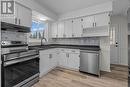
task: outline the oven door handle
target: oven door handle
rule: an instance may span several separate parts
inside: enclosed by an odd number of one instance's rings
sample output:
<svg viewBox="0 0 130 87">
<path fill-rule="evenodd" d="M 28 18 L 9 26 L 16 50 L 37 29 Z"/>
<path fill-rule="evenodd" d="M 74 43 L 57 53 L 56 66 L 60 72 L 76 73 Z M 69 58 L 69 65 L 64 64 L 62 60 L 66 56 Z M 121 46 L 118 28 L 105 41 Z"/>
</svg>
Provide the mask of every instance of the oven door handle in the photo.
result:
<svg viewBox="0 0 130 87">
<path fill-rule="evenodd" d="M 37 58 L 39 58 L 39 55 L 34 55 L 36 56 L 30 56 L 22 58 L 9 61 L 4 62 L 4 66 L 8 66 L 11 65 L 22 62 L 30 60 Z"/>
</svg>

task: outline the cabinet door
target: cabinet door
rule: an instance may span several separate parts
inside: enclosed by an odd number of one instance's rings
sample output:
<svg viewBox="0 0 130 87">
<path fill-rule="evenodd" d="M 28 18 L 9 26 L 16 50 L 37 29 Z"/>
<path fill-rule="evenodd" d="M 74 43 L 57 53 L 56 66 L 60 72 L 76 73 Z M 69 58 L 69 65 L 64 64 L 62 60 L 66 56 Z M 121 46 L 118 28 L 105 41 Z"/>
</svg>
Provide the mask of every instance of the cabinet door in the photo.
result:
<svg viewBox="0 0 130 87">
<path fill-rule="evenodd" d="M 103 13 L 105 14 L 101 14 L 95 15 L 95 22 L 96 24 L 95 25 L 96 27 L 105 26 L 109 25 L 110 19 L 110 17 L 108 13 Z"/>
<path fill-rule="evenodd" d="M 29 8 L 25 7 L 22 5 L 18 4 L 18 18 L 17 16 L 18 20 L 18 24 L 22 26 L 31 27 L 32 21 L 32 12 Z"/>
<path fill-rule="evenodd" d="M 54 54 L 50 54 L 50 60 L 51 68 L 53 68 L 57 66 L 57 61 L 58 63 L 57 59 L 58 55 L 57 57 L 57 53 L 52 53 Z"/>
<path fill-rule="evenodd" d="M 59 66 L 63 67 L 61 66 L 66 67 L 67 67 L 68 63 L 67 60 L 69 59 L 66 57 L 66 53 L 60 53 L 59 56 L 58 61 L 59 59 Z"/>
<path fill-rule="evenodd" d="M 81 19 L 76 19 L 74 20 L 73 21 L 73 32 L 72 36 L 75 37 L 81 37 L 82 35 L 82 30 Z"/>
<path fill-rule="evenodd" d="M 84 17 L 82 23 L 83 28 L 93 28 L 94 26 L 94 16 L 87 16 L 89 17 Z"/>
<path fill-rule="evenodd" d="M 58 31 L 56 30 L 58 30 L 58 26 L 57 25 L 59 24 L 55 23 L 52 23 L 51 30 L 52 28 L 52 38 L 57 38 L 58 34 L 57 36 Z"/>
<path fill-rule="evenodd" d="M 75 69 L 79 69 L 80 61 L 79 54 L 74 54 L 70 53 L 69 56 L 68 60 L 68 64 L 69 68 Z"/>
<path fill-rule="evenodd" d="M 63 38 L 64 36 L 64 22 L 59 22 L 58 25 L 58 38 Z"/>
<path fill-rule="evenodd" d="M 65 21 L 65 37 L 67 38 L 72 37 L 72 20 L 69 20 Z"/>
<path fill-rule="evenodd" d="M 44 75 L 49 71 L 50 67 L 50 66 L 49 63 L 50 65 L 49 55 L 47 54 L 43 54 L 43 52 L 40 52 L 40 77 Z"/>
</svg>

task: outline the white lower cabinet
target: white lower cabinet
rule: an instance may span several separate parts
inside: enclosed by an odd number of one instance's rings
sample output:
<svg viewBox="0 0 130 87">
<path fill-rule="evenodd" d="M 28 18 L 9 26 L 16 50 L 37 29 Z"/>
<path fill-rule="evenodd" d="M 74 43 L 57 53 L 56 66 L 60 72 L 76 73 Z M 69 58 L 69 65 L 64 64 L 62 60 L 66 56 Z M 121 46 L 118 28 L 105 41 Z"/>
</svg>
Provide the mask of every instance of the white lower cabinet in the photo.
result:
<svg viewBox="0 0 130 87">
<path fill-rule="evenodd" d="M 49 59 L 50 57 L 50 62 L 51 66 L 50 64 L 51 68 L 51 69 L 55 68 L 58 64 L 57 58 L 58 60 L 57 56 L 58 57 L 57 53 L 54 53 L 50 54 L 50 55 Z"/>
<path fill-rule="evenodd" d="M 62 53 L 58 54 L 60 55 L 58 59 L 59 63 L 59 66 L 62 67 L 72 69 L 79 69 L 79 64 L 80 66 L 79 62 L 80 64 L 80 56 L 79 58 L 80 53 L 76 53 L 68 52 L 70 53 L 67 52 L 66 53 Z"/>
<path fill-rule="evenodd" d="M 79 55 L 81 54 L 77 54 L 71 53 L 69 54 L 68 63 L 68 67 L 74 69 L 79 69 L 80 63 L 80 59 Z"/>
<path fill-rule="evenodd" d="M 40 77 L 41 77 L 47 73 L 49 71 L 50 67 L 49 54 L 43 54 L 41 50 L 40 53 Z"/>
<path fill-rule="evenodd" d="M 80 57 L 79 59 L 80 52 L 77 52 L 80 50 L 72 50 L 72 53 L 70 49 L 70 53 L 68 49 L 62 49 L 57 52 L 56 51 L 55 49 L 49 49 L 51 50 L 46 50 L 40 51 L 40 77 L 44 76 L 46 74 L 51 70 L 58 66 L 61 67 L 70 69 L 74 69 L 78 70 L 79 69 Z"/>
<path fill-rule="evenodd" d="M 54 53 L 50 51 L 50 53 L 45 53 L 45 51 L 40 51 L 40 77 L 42 77 L 44 75 L 57 66 L 57 53 Z"/>
<path fill-rule="evenodd" d="M 67 67 L 67 63 L 68 57 L 67 59 L 66 53 L 59 53 L 58 60 L 59 66 L 62 67 Z"/>
</svg>

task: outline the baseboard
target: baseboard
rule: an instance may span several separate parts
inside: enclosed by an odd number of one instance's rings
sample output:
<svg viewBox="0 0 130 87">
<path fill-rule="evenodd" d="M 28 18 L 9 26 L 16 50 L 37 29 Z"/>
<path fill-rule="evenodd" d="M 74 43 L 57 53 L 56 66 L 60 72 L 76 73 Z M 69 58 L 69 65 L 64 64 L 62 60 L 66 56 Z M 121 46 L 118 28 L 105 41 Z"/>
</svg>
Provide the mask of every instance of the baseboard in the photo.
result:
<svg viewBox="0 0 130 87">
<path fill-rule="evenodd" d="M 76 69 L 63 66 L 57 66 L 57 68 L 61 68 L 70 70 L 75 71 L 79 71 L 79 69 Z"/>
<path fill-rule="evenodd" d="M 128 67 L 128 65 L 124 65 L 118 64 L 112 64 L 110 65 L 119 66 L 124 67 Z"/>
</svg>

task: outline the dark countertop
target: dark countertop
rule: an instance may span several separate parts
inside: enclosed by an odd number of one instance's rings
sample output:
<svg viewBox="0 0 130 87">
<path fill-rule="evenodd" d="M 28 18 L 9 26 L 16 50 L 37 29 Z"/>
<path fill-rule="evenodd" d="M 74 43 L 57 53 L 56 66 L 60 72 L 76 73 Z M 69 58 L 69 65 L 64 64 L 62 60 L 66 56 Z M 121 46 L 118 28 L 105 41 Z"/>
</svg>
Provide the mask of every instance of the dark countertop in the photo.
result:
<svg viewBox="0 0 130 87">
<path fill-rule="evenodd" d="M 73 45 L 59 44 L 47 44 L 49 45 L 44 45 L 40 46 L 42 45 L 29 46 L 29 49 L 41 50 L 45 50 L 55 48 L 62 48 L 75 49 L 85 50 L 98 51 L 100 50 L 100 47 L 99 46 L 89 45 Z"/>
</svg>

